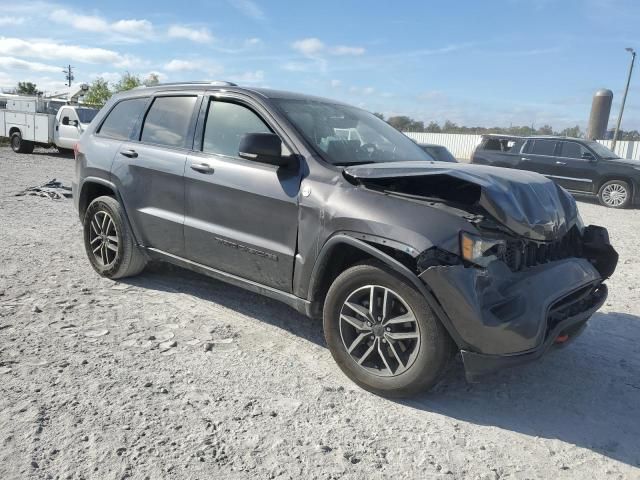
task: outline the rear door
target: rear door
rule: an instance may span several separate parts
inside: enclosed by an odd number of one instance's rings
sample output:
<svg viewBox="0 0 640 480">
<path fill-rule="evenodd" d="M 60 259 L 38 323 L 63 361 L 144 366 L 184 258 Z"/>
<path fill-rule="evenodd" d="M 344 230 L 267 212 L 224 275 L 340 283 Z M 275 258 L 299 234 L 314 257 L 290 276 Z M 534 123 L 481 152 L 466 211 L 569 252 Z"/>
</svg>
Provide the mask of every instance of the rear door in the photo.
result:
<svg viewBox="0 0 640 480">
<path fill-rule="evenodd" d="M 555 166 L 557 142 L 555 139 L 530 139 L 527 142 L 520 156 L 520 160 L 518 168 L 536 172 L 548 176 L 553 175 Z"/>
<path fill-rule="evenodd" d="M 197 95 L 183 95 L 173 93 L 158 95 L 151 99 L 150 104 L 138 128 L 134 139 L 122 143 L 113 163 L 113 175 L 120 183 L 119 187 L 126 210 L 139 242 L 145 246 L 184 257 L 184 171 L 188 148 L 192 142 L 196 105 L 200 100 Z"/>
<path fill-rule="evenodd" d="M 596 163 L 592 160 L 582 158 L 585 153 L 589 153 L 593 155 L 586 147 L 576 141 L 560 141 L 558 157 L 556 158 L 554 172 L 552 178 L 558 183 L 568 190 L 578 192 L 593 193 L 596 176 Z"/>
<path fill-rule="evenodd" d="M 243 159 L 238 156 L 239 143 L 245 134 L 275 132 L 284 140 L 284 135 L 266 109 L 249 99 L 243 97 L 231 98 L 210 97 L 204 101 L 194 144 L 194 150 L 188 159 L 185 174 L 185 245 L 188 258 L 201 264 L 288 292 L 292 290 L 293 265 L 296 249 L 298 217 L 298 194 L 300 182 L 300 169 L 287 169 Z"/>
</svg>

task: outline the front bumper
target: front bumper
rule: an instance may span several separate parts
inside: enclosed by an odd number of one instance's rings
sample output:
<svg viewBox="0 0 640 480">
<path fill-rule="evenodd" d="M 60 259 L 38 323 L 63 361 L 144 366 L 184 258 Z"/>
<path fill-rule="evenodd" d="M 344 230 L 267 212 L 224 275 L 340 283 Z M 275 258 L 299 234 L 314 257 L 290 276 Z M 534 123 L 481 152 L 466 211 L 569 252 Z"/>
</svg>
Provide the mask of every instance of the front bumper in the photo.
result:
<svg viewBox="0 0 640 480">
<path fill-rule="evenodd" d="M 419 276 L 432 292 L 446 318 L 444 322 L 461 351 L 468 380 L 473 381 L 484 374 L 539 358 L 552 346 L 557 337 L 569 333 L 572 338 L 579 332 L 590 317 L 606 301 L 607 293 L 601 274 L 588 259 L 572 257 L 513 272 L 502 261 L 494 261 L 485 268 L 467 267 L 460 265 L 430 267 Z"/>
</svg>

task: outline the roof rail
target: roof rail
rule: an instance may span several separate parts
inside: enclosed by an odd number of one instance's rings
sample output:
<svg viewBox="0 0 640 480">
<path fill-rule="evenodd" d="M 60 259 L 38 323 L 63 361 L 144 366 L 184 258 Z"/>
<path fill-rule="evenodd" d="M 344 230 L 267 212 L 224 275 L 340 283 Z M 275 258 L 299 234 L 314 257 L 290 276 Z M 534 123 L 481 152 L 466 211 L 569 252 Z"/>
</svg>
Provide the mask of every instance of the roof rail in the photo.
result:
<svg viewBox="0 0 640 480">
<path fill-rule="evenodd" d="M 238 86 L 235 83 L 227 81 L 187 81 L 183 82 L 174 82 L 160 83 L 155 85 L 151 85 L 150 87 L 163 86 L 179 86 L 186 85 L 184 86 L 195 85 L 201 85 L 224 86 Z M 142 85 L 136 88 L 146 88 L 146 85 Z"/>
</svg>

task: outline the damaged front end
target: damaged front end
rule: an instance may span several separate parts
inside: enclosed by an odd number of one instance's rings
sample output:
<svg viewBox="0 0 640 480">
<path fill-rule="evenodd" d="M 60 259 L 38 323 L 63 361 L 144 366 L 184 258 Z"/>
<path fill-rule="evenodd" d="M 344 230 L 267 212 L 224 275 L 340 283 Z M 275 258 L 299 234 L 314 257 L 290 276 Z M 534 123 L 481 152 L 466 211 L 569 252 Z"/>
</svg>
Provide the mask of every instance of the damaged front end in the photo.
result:
<svg viewBox="0 0 640 480">
<path fill-rule="evenodd" d="M 467 377 L 471 381 L 499 369 L 540 358 L 554 343 L 564 342 L 580 333 L 588 320 L 606 300 L 608 287 L 602 282 L 614 272 L 619 257 L 610 244 L 606 229 L 596 226 L 583 227 L 573 197 L 548 179 L 534 173 L 471 165 L 447 166 L 413 165 L 409 168 L 390 168 L 348 169 L 345 173 L 367 188 L 416 201 L 462 216 L 469 222 L 468 231 L 458 232 L 458 242 L 432 246 L 416 258 L 417 273 L 438 304 L 444 322 L 461 351 Z"/>
</svg>

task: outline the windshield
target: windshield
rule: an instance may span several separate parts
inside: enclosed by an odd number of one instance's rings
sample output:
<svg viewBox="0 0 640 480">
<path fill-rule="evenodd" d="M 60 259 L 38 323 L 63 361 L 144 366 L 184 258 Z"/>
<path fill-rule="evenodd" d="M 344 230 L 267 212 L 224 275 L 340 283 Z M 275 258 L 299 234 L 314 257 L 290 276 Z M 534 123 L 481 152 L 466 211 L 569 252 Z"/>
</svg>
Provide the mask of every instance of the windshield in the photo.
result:
<svg viewBox="0 0 640 480">
<path fill-rule="evenodd" d="M 77 108 L 76 110 L 80 123 L 87 124 L 91 122 L 97 114 L 99 110 L 90 108 Z"/>
<path fill-rule="evenodd" d="M 431 146 L 424 145 L 420 147 L 437 161 L 454 163 L 458 163 L 454 156 L 444 147 L 440 146 Z"/>
<path fill-rule="evenodd" d="M 276 103 L 290 121 L 309 143 L 315 147 L 322 158 L 334 165 L 344 166 L 349 165 L 379 162 L 408 161 L 432 161 L 433 159 L 406 136 L 372 114 L 358 108 L 319 101 L 309 100 L 275 99 Z"/>
<path fill-rule="evenodd" d="M 619 156 L 609 149 L 601 144 L 597 142 L 593 141 L 585 142 L 597 155 L 603 159 L 610 159 L 619 158 Z"/>
</svg>

